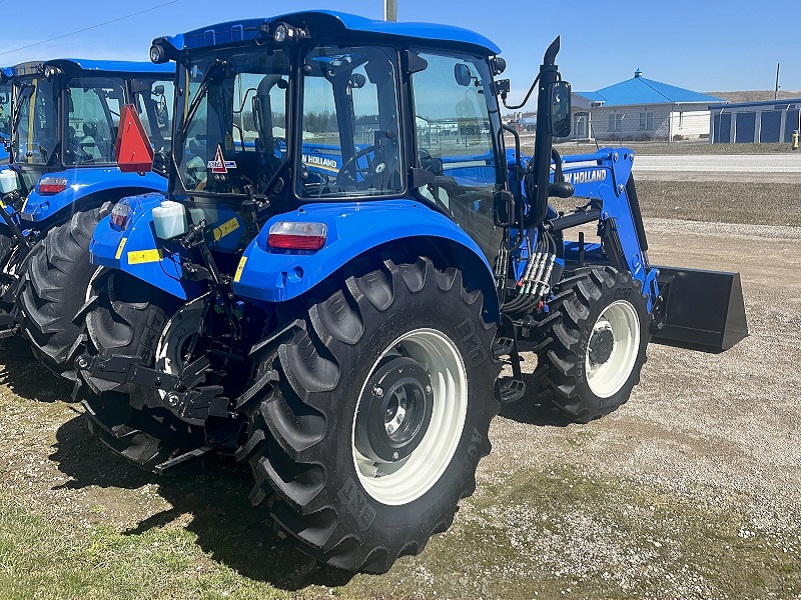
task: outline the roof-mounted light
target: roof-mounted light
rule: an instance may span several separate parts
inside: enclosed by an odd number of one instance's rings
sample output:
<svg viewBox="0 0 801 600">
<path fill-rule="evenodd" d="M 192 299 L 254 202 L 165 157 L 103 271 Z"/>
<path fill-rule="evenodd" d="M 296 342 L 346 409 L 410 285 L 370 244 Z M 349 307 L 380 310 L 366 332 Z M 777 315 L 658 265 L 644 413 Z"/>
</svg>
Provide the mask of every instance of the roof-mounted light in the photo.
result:
<svg viewBox="0 0 801 600">
<path fill-rule="evenodd" d="M 279 22 L 273 29 L 272 35 L 275 42 L 279 44 L 296 42 L 297 41 L 308 38 L 308 33 L 306 30 L 294 27 L 284 22 Z"/>
<path fill-rule="evenodd" d="M 155 64 L 162 64 L 168 62 L 167 54 L 165 48 L 159 44 L 155 44 L 150 47 L 149 54 L 150 60 Z"/>
<path fill-rule="evenodd" d="M 43 73 L 46 78 L 50 78 L 58 75 L 62 73 L 62 71 L 60 68 L 50 65 L 48 65 L 43 68 Z"/>
<path fill-rule="evenodd" d="M 327 227 L 326 223 L 310 222 L 280 221 L 273 224 L 268 231 L 268 245 L 273 248 L 295 250 L 318 250 L 325 245 L 327 237 Z"/>
</svg>

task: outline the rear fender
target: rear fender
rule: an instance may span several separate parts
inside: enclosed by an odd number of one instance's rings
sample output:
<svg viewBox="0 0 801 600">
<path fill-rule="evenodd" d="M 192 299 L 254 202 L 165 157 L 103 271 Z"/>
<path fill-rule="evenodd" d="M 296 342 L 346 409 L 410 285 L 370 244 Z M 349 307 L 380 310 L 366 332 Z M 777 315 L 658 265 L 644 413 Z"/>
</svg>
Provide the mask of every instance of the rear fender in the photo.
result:
<svg viewBox="0 0 801 600">
<path fill-rule="evenodd" d="M 44 177 L 66 179 L 66 187 L 64 191 L 54 194 L 40 195 L 38 183 L 30 192 L 20 212 L 20 216 L 23 222 L 37 223 L 45 221 L 67 207 L 73 212 L 76 206 L 93 196 L 107 197 L 111 193 L 116 193 L 117 198 L 149 192 L 167 192 L 167 179 L 152 172 L 143 174 L 131 173 L 123 173 L 116 167 L 81 167 L 60 172 L 48 173 Z"/>
<path fill-rule="evenodd" d="M 355 258 L 389 243 L 425 238 L 441 245 L 453 258 L 464 273 L 467 284 L 471 287 L 481 289 L 484 295 L 486 320 L 497 321 L 500 313 L 491 266 L 476 243 L 451 220 L 419 203 L 407 200 L 390 200 L 364 203 L 322 204 L 310 204 L 290 213 L 279 215 L 269 220 L 246 249 L 237 269 L 233 284 L 233 293 L 261 305 L 288 301 L 298 297 L 311 289 Z M 318 251 L 293 251 L 274 249 L 267 245 L 270 226 L 279 221 L 291 221 L 325 223 L 327 227 L 327 238 L 324 246 Z"/>
<path fill-rule="evenodd" d="M 197 282 L 184 279 L 182 264 L 190 259 L 189 253 L 175 240 L 162 240 L 156 236 L 152 212 L 165 198 L 162 194 L 153 193 L 125 198 L 124 202 L 131 207 L 130 221 L 124 230 L 111 223 L 110 215 L 101 220 L 96 227 L 90 246 L 90 259 L 93 264 L 123 271 L 183 300 L 197 297 L 202 291 L 202 286 Z M 221 205 L 212 209 L 207 209 L 202 216 L 212 228 L 210 232 L 210 249 L 230 253 L 238 246 L 245 228 L 241 217 L 229 207 Z M 201 218 L 199 213 L 195 213 L 197 219 Z"/>
</svg>

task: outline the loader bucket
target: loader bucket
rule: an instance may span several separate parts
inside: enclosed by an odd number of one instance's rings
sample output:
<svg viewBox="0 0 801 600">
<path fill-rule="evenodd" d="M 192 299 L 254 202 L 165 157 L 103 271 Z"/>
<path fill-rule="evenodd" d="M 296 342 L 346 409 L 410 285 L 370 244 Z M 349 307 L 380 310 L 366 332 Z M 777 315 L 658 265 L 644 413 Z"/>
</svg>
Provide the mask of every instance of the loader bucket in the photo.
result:
<svg viewBox="0 0 801 600">
<path fill-rule="evenodd" d="M 657 267 L 659 271 L 658 281 L 663 302 L 655 311 L 655 318 L 651 328 L 652 342 L 715 353 L 727 350 L 746 337 L 748 333 L 741 283 L 739 273 L 712 271 L 667 267 Z"/>
</svg>

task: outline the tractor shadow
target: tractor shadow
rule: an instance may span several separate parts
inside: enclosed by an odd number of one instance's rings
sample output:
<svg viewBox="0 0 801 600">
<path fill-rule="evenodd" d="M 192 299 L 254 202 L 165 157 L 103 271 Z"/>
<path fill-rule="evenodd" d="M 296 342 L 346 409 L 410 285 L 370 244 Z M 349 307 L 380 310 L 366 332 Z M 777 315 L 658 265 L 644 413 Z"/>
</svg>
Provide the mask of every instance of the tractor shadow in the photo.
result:
<svg viewBox="0 0 801 600">
<path fill-rule="evenodd" d="M 17 336 L 14 336 L 0 340 L 0 385 L 5 385 L 16 395 L 26 400 L 44 402 L 71 401 L 72 383 L 55 375 L 37 361 L 32 353 L 29 342 Z"/>
<path fill-rule="evenodd" d="M 556 410 L 552 408 L 545 403 L 541 404 L 537 404 L 531 397 L 525 396 L 519 401 L 507 404 L 503 404 L 499 412 L 499 416 L 524 424 L 540 426 L 566 427 L 575 423 Z"/>
<path fill-rule="evenodd" d="M 152 529 L 166 526 L 183 515 L 192 515 L 186 528 L 196 534 L 198 545 L 210 558 L 235 570 L 244 576 L 290 592 L 298 591 L 310 585 L 337 587 L 347 584 L 354 574 L 322 565 L 273 533 L 271 519 L 265 506 L 253 507 L 247 500 L 253 481 L 249 469 L 226 460 L 214 457 L 185 464 L 174 473 L 160 476 L 139 468 L 113 453 L 89 433 L 83 416 L 77 416 L 61 426 L 56 434 L 57 442 L 49 458 L 57 463 L 60 471 L 72 478 L 64 487 L 79 489 L 91 486 L 110 488 L 137 489 L 148 484 L 155 484 L 159 495 L 173 507 L 154 514 L 140 521 L 136 526 L 124 531 L 123 535 L 138 536 Z"/>
</svg>

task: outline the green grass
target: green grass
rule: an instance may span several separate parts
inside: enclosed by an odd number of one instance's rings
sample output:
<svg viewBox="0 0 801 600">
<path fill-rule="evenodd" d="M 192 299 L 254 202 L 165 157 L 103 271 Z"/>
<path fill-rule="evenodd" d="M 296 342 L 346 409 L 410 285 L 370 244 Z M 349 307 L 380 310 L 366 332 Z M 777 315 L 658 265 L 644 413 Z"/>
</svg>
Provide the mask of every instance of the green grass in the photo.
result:
<svg viewBox="0 0 801 600">
<path fill-rule="evenodd" d="M 0 499 L 0 598 L 110 598 L 121 599 L 160 598 L 219 598 L 224 596 L 247 598 L 283 598 L 288 596 L 267 585 L 258 583 L 238 574 L 232 569 L 211 560 L 198 548 L 196 536 L 181 527 L 152 528 L 135 535 L 126 534 L 107 526 L 88 526 L 56 520 L 47 520 L 20 507 L 7 497 Z"/>
</svg>

